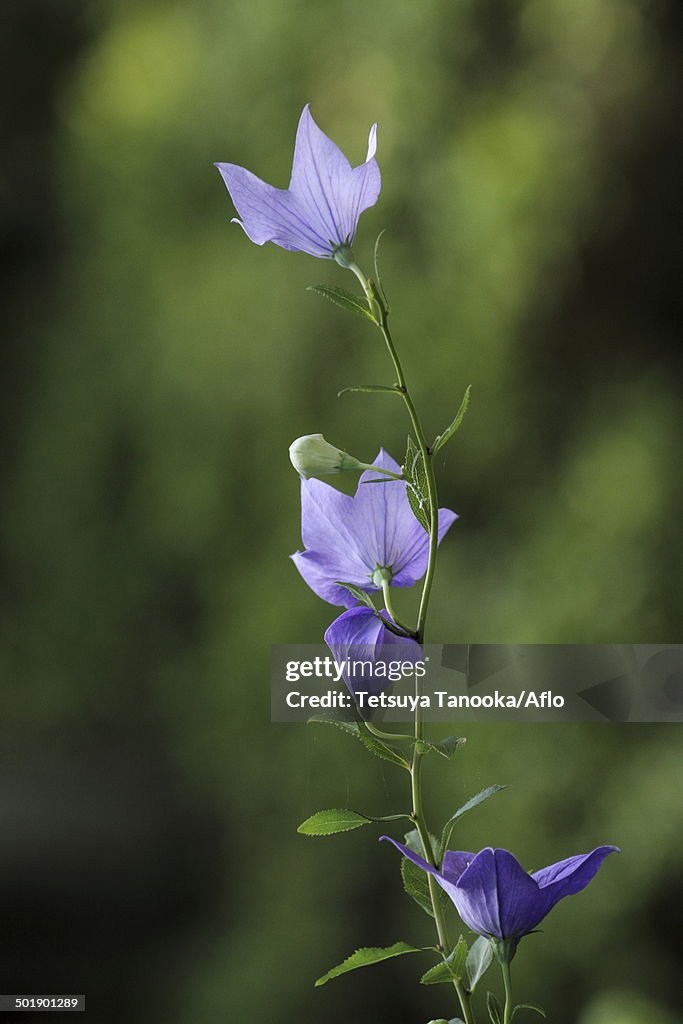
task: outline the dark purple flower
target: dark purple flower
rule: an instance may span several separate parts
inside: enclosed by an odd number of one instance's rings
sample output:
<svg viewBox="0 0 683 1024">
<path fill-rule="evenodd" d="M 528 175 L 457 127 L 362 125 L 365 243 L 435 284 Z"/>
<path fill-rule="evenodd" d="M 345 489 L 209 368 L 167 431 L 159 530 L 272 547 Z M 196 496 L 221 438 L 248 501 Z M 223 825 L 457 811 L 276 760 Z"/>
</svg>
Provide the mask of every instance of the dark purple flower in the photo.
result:
<svg viewBox="0 0 683 1024">
<path fill-rule="evenodd" d="M 353 697 L 359 690 L 373 695 L 383 692 L 391 682 L 397 682 L 403 677 L 396 665 L 414 664 L 423 659 L 421 646 L 412 638 L 398 635 L 387 628 L 379 617 L 368 606 L 359 606 L 346 611 L 331 623 L 323 637 L 338 664 L 348 661 L 342 675 Z"/>
<path fill-rule="evenodd" d="M 516 940 L 533 931 L 559 900 L 579 892 L 588 885 L 607 856 L 619 849 L 614 846 L 602 846 L 585 855 L 576 855 L 530 874 L 525 871 L 513 855 L 504 849 L 486 848 L 476 853 L 446 851 L 440 871 L 407 847 L 384 835 L 404 856 L 425 871 L 431 873 L 453 902 L 463 922 L 476 933 L 499 940 Z"/>
<path fill-rule="evenodd" d="M 252 241 L 261 246 L 269 240 L 290 251 L 301 251 L 320 258 L 332 258 L 336 248 L 353 241 L 360 214 L 376 203 L 381 187 L 380 173 L 376 160 L 376 123 L 370 130 L 366 162 L 353 169 L 338 147 L 317 127 L 307 104 L 301 115 L 297 131 L 291 179 L 288 190 L 275 188 L 242 167 L 227 163 L 216 163 L 241 219 L 235 219 Z"/>
<path fill-rule="evenodd" d="M 361 475 L 355 496 L 351 497 L 316 479 L 301 480 L 302 538 L 306 550 L 291 556 L 302 577 L 316 594 L 333 605 L 352 607 L 357 601 L 348 591 L 336 584 L 340 581 L 351 583 L 368 592 L 382 589 L 377 574 L 378 570 L 388 570 L 391 586 L 405 587 L 414 585 L 426 572 L 428 560 L 428 535 L 410 510 L 404 481 L 365 482 L 377 479 L 377 474 L 370 469 Z M 457 518 L 456 514 L 447 509 L 439 509 L 439 541 Z M 373 464 L 400 474 L 400 467 L 382 448 Z"/>
</svg>

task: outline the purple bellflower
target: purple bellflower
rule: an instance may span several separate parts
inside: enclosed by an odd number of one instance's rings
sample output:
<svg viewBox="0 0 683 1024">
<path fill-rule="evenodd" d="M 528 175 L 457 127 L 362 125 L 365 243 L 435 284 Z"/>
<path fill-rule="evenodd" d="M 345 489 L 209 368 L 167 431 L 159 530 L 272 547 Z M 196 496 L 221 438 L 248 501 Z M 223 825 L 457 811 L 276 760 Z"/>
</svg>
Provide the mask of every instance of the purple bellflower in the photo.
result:
<svg viewBox="0 0 683 1024">
<path fill-rule="evenodd" d="M 299 120 L 290 184 L 287 190 L 275 188 L 242 167 L 227 163 L 216 164 L 241 219 L 236 219 L 252 242 L 261 245 L 270 240 L 286 250 L 304 252 L 319 258 L 333 258 L 336 249 L 352 243 L 361 213 L 376 203 L 381 189 L 381 176 L 376 160 L 376 123 L 370 130 L 366 162 L 353 169 L 341 150 L 318 128 L 306 104 Z"/>
<path fill-rule="evenodd" d="M 510 942 L 513 950 L 520 938 L 533 931 L 558 901 L 585 888 L 593 878 L 604 860 L 611 852 L 619 852 L 616 846 L 601 846 L 587 854 L 574 856 L 529 874 L 521 866 L 514 856 L 504 849 L 486 848 L 476 853 L 446 851 L 440 871 L 407 847 L 386 836 L 380 838 L 391 842 L 403 855 L 425 871 L 433 875 L 454 904 L 462 920 L 472 931 L 500 942 Z"/>
<path fill-rule="evenodd" d="M 345 611 L 327 628 L 324 638 L 337 663 L 348 662 L 343 672 L 344 680 L 353 698 L 360 691 L 375 695 L 381 693 L 391 683 L 403 678 L 396 666 L 405 663 L 415 664 L 423 658 L 422 647 L 411 637 L 397 635 L 386 627 L 381 619 L 367 606 L 359 606 Z"/>
<path fill-rule="evenodd" d="M 303 579 L 318 596 L 331 604 L 351 608 L 357 601 L 339 582 L 351 583 L 367 592 L 381 590 L 383 577 L 393 586 L 406 587 L 414 585 L 425 573 L 428 565 L 429 536 L 411 512 L 404 482 L 391 480 L 368 483 L 379 478 L 377 473 L 367 470 L 361 475 L 355 496 L 351 497 L 316 479 L 302 479 L 301 484 L 302 518 L 302 539 L 306 549 L 291 556 Z M 458 517 L 449 509 L 439 509 L 439 541 Z M 400 474 L 400 466 L 381 448 L 374 465 Z"/>
</svg>

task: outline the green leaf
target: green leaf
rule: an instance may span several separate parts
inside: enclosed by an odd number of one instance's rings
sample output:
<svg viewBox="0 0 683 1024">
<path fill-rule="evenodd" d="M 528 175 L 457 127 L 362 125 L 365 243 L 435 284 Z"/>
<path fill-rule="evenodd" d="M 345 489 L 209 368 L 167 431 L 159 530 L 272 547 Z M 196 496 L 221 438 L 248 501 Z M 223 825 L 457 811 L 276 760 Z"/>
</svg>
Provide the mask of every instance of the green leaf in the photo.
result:
<svg viewBox="0 0 683 1024">
<path fill-rule="evenodd" d="M 363 726 L 359 726 L 359 739 L 368 750 L 376 756 L 382 759 L 408 770 L 410 770 L 410 763 L 397 751 L 386 743 L 376 738 Z"/>
<path fill-rule="evenodd" d="M 544 1010 L 540 1007 L 536 1005 L 532 1004 L 517 1004 L 513 1009 L 510 1017 L 510 1021 L 513 1020 L 517 1011 L 523 1009 L 527 1009 L 535 1012 L 544 1018 L 546 1018 L 546 1014 Z"/>
<path fill-rule="evenodd" d="M 470 992 L 474 992 L 478 983 L 491 964 L 493 957 L 493 948 L 491 943 L 485 936 L 480 936 L 473 944 L 469 951 L 467 958 L 466 965 L 469 982 L 469 988 Z"/>
<path fill-rule="evenodd" d="M 425 531 L 429 532 L 429 518 L 424 501 L 415 491 L 411 484 L 407 486 L 407 494 L 409 505 L 413 514 Z"/>
<path fill-rule="evenodd" d="M 372 753 L 377 757 L 387 761 L 407 770 L 410 770 L 410 764 L 401 754 L 388 744 L 383 742 L 372 735 L 361 720 L 357 719 L 353 711 L 349 709 L 348 716 L 342 713 L 333 715 L 330 711 L 312 716 L 307 720 L 311 724 L 319 723 L 332 725 L 357 739 Z"/>
<path fill-rule="evenodd" d="M 378 258 L 380 242 L 387 228 L 384 228 L 378 235 L 374 247 L 373 262 L 375 277 L 375 279 L 380 296 L 388 314 L 389 310 L 388 301 L 382 283 L 379 268 Z"/>
<path fill-rule="evenodd" d="M 410 860 L 404 857 L 401 862 L 401 873 L 405 892 L 430 916 L 434 916 L 427 874 Z M 425 853 L 418 829 L 414 829 L 405 834 L 404 840 L 409 849 L 423 858 Z M 435 862 L 439 864 L 440 852 L 438 840 L 430 834 L 429 838 L 432 845 L 432 856 Z M 438 897 L 441 906 L 445 908 L 448 898 L 445 892 L 439 886 Z"/>
<path fill-rule="evenodd" d="M 496 996 L 491 992 L 487 992 L 487 1007 L 492 1024 L 503 1024 L 503 1012 L 500 1004 Z"/>
<path fill-rule="evenodd" d="M 423 847 L 422 839 L 418 830 L 414 829 L 405 834 L 404 840 L 407 847 L 413 852 L 424 858 L 426 852 Z M 429 833 L 429 838 L 432 845 L 432 853 L 434 861 L 437 865 L 440 861 L 440 844 L 436 837 Z"/>
<path fill-rule="evenodd" d="M 471 390 L 472 385 L 468 385 L 456 415 L 454 419 L 443 433 L 437 436 L 432 446 L 432 452 L 435 454 L 450 440 L 457 431 L 461 425 L 469 405 Z"/>
<path fill-rule="evenodd" d="M 430 1021 L 429 1024 L 464 1024 L 461 1018 L 454 1018 L 449 1021 L 445 1019 L 441 1018 L 441 1019 Z"/>
<path fill-rule="evenodd" d="M 356 600 L 361 602 L 373 610 L 373 611 L 377 611 L 370 595 L 355 584 L 341 581 L 335 581 L 335 584 L 347 590 Z"/>
<path fill-rule="evenodd" d="M 309 836 L 325 836 L 348 831 L 358 828 L 370 823 L 371 819 L 354 811 L 346 809 L 328 809 L 316 813 L 304 821 L 297 829 L 298 833 Z"/>
<path fill-rule="evenodd" d="M 438 742 L 427 741 L 423 739 L 416 741 L 416 748 L 422 753 L 427 753 L 434 752 L 439 754 L 447 760 L 451 758 L 459 745 L 467 741 L 461 737 L 450 736 L 443 740 Z"/>
<path fill-rule="evenodd" d="M 468 948 L 466 941 L 460 936 L 458 943 L 452 953 L 444 960 L 425 973 L 419 981 L 424 984 L 452 983 L 454 979 L 462 981 L 465 971 L 465 965 Z"/>
<path fill-rule="evenodd" d="M 333 714 L 331 711 L 325 712 L 312 716 L 307 720 L 308 724 L 329 724 L 359 739 L 359 727 L 354 718 L 346 717 L 341 709 L 337 715 Z"/>
<path fill-rule="evenodd" d="M 455 824 L 459 818 L 467 812 L 497 793 L 509 787 L 506 786 L 494 785 L 478 793 L 459 808 L 446 823 L 442 832 L 441 845 L 443 850 L 447 849 L 450 842 L 452 832 Z"/>
<path fill-rule="evenodd" d="M 466 968 L 466 961 L 468 953 L 468 945 L 462 935 L 461 935 L 455 948 L 452 954 L 452 963 L 451 968 L 454 975 L 460 980 L 464 979 Z"/>
<path fill-rule="evenodd" d="M 411 861 L 404 857 L 401 861 L 400 867 L 404 890 L 429 917 L 434 917 L 434 913 L 429 886 L 427 874 Z M 444 910 L 448 899 L 444 891 L 438 886 L 437 898 Z"/>
<path fill-rule="evenodd" d="M 360 315 L 374 323 L 378 323 L 370 311 L 365 300 L 343 289 L 320 284 L 321 285 L 311 285 L 306 289 L 321 295 L 346 310 Z"/>
<path fill-rule="evenodd" d="M 415 517 L 425 530 L 429 533 L 430 523 L 430 506 L 426 473 L 422 453 L 409 436 L 404 462 L 403 473 L 407 486 L 406 491 L 410 507 Z"/>
<path fill-rule="evenodd" d="M 356 392 L 373 393 L 392 393 L 398 395 L 402 394 L 394 385 L 356 385 L 343 388 L 342 390 L 337 393 L 337 398 L 346 393 Z"/>
<path fill-rule="evenodd" d="M 315 986 L 319 987 L 331 980 L 352 970 L 384 961 L 391 958 L 406 954 L 425 951 L 404 942 L 398 942 L 388 948 L 371 947 L 361 948 L 356 951 L 339 965 L 333 968 L 315 982 Z"/>
<path fill-rule="evenodd" d="M 443 961 L 436 965 L 426 972 L 420 979 L 420 983 L 427 985 L 446 983 L 452 984 L 454 980 L 454 976 L 451 972 L 449 965 Z"/>
</svg>

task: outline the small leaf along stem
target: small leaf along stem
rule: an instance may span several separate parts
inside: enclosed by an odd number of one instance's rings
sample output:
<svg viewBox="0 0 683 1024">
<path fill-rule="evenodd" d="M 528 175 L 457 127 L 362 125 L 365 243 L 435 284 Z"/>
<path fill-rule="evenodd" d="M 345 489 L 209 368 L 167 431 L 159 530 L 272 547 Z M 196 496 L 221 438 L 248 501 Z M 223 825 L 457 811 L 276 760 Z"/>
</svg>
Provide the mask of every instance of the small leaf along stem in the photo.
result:
<svg viewBox="0 0 683 1024">
<path fill-rule="evenodd" d="M 353 272 L 363 289 L 371 316 L 381 332 L 391 359 L 396 377 L 395 388 L 402 396 L 424 464 L 429 505 L 429 542 L 428 563 L 421 594 L 417 622 L 413 635 L 420 645 L 424 644 L 426 622 L 436 565 L 438 546 L 438 496 L 432 456 L 421 421 L 408 387 L 405 375 L 388 323 L 389 310 L 385 297 L 372 280 L 367 278 L 351 256 L 342 265 Z M 439 867 L 430 839 L 422 804 L 422 764 L 424 749 L 420 742 L 423 738 L 424 726 L 419 701 L 417 699 L 414 722 L 414 747 L 410 768 L 412 804 L 412 817 L 420 836 L 425 858 L 434 866 Z M 439 947 L 445 960 L 451 952 L 444 912 L 438 897 L 438 884 L 430 873 L 428 879 L 429 891 L 438 937 Z M 464 1024 L 475 1024 L 469 992 L 461 981 L 454 977 L 453 982 L 462 1011 Z M 415 695 L 419 698 L 422 694 L 421 680 L 415 676 Z M 389 605 L 386 610 L 392 615 Z"/>
</svg>

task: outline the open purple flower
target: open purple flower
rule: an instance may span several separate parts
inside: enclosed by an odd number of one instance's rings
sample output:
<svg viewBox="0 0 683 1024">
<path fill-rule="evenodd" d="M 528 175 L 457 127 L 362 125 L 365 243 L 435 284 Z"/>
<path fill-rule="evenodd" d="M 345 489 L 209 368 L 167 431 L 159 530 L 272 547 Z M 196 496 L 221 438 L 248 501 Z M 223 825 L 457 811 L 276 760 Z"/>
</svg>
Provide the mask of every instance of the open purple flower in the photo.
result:
<svg viewBox="0 0 683 1024">
<path fill-rule="evenodd" d="M 320 258 L 333 258 L 335 248 L 352 243 L 361 213 L 376 203 L 381 187 L 380 173 L 376 160 L 376 124 L 370 130 L 366 162 L 353 169 L 338 147 L 317 127 L 307 104 L 301 115 L 297 131 L 291 180 L 288 190 L 274 188 L 243 167 L 227 163 L 216 163 L 241 219 L 235 219 L 252 241 L 261 246 L 269 240 L 289 251 L 301 251 Z"/>
<path fill-rule="evenodd" d="M 619 849 L 614 846 L 602 846 L 585 855 L 576 855 L 530 874 L 525 871 L 513 855 L 504 849 L 486 848 L 476 853 L 446 851 L 440 871 L 407 847 L 386 836 L 381 836 L 396 847 L 407 858 L 434 877 L 453 902 L 463 922 L 476 933 L 498 940 L 516 940 L 533 931 L 559 900 L 579 892 L 588 885 L 607 856 Z"/>
<path fill-rule="evenodd" d="M 355 496 L 351 497 L 316 479 L 301 480 L 302 538 L 306 550 L 291 556 L 302 577 L 316 594 L 333 605 L 352 607 L 357 601 L 339 582 L 352 583 L 367 592 L 381 590 L 381 575 L 393 586 L 405 587 L 414 585 L 427 571 L 429 536 L 411 512 L 404 481 L 365 482 L 379 479 L 377 474 L 369 469 L 361 475 Z M 447 509 L 439 509 L 439 541 L 458 516 Z M 373 464 L 400 474 L 400 467 L 382 448 Z"/>
<path fill-rule="evenodd" d="M 399 681 L 402 677 L 397 665 L 414 664 L 423 658 L 422 648 L 413 638 L 394 634 L 368 606 L 359 606 L 346 611 L 333 621 L 325 633 L 324 639 L 337 663 L 348 662 L 342 676 L 354 699 L 359 690 L 374 695 L 383 692 L 390 683 Z"/>
</svg>

